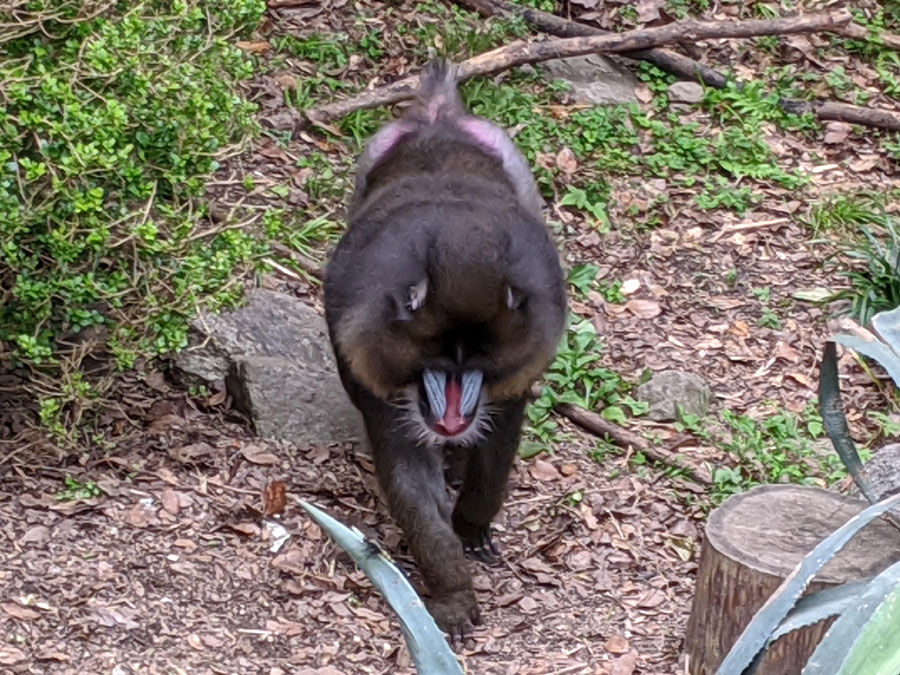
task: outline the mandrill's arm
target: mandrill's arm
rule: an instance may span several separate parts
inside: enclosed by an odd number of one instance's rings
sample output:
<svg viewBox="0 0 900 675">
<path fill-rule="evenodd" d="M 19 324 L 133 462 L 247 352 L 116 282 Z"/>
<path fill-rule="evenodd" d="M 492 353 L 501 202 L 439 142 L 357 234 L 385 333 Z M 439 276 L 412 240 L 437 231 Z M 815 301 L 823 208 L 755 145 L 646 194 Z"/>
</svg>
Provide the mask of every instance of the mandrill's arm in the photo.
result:
<svg viewBox="0 0 900 675">
<path fill-rule="evenodd" d="M 372 447 L 376 473 L 380 486 L 387 499 L 391 514 L 405 533 L 409 546 L 431 594 L 431 599 L 427 603 L 437 623 L 454 637 L 465 634 L 481 621 L 462 544 L 450 524 L 450 506 L 445 486 L 443 458 L 440 449 L 419 445 L 407 430 L 402 410 L 385 403 L 365 391 L 360 391 L 358 399 Z"/>
</svg>

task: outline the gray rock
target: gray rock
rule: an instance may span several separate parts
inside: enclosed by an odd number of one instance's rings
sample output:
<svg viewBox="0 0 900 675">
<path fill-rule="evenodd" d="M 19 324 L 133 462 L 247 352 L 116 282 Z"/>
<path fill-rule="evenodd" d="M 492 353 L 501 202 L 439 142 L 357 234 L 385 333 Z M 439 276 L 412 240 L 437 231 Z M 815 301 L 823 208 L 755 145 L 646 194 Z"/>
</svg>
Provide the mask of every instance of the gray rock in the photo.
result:
<svg viewBox="0 0 900 675">
<path fill-rule="evenodd" d="M 237 359 L 227 381 L 229 391 L 234 398 L 235 405 L 253 419 L 256 433 L 263 437 L 285 439 L 298 444 L 341 442 L 361 439 L 362 421 L 358 412 L 346 396 L 335 373 L 280 357 L 252 356 Z"/>
<path fill-rule="evenodd" d="M 325 321 L 314 309 L 292 296 L 264 289 L 256 289 L 249 294 L 247 303 L 236 311 L 216 315 L 203 312 L 192 324 L 201 339 L 177 357 L 176 366 L 189 375 L 211 382 L 225 378 L 228 389 L 238 407 L 250 416 L 258 434 L 265 437 L 283 439 L 302 444 L 348 442 L 362 437 L 361 419 L 343 390 L 334 364 Z"/>
<path fill-rule="evenodd" d="M 692 104 L 701 101 L 704 96 L 704 92 L 703 88 L 699 83 L 690 81 L 678 81 L 669 86 L 668 91 L 668 97 L 671 102 Z"/>
<path fill-rule="evenodd" d="M 565 81 L 571 88 L 573 97 L 580 103 L 609 105 L 634 102 L 638 101 L 635 90 L 639 83 L 637 79 L 628 69 L 601 55 L 590 55 L 550 60 L 541 64 L 541 68 L 548 79 Z"/>
<path fill-rule="evenodd" d="M 637 397 L 651 404 L 647 416 L 656 421 L 671 421 L 677 419 L 679 406 L 686 414 L 703 415 L 708 411 L 711 397 L 711 390 L 704 380 L 695 374 L 674 370 L 656 373 L 649 381 L 638 387 Z"/>
</svg>

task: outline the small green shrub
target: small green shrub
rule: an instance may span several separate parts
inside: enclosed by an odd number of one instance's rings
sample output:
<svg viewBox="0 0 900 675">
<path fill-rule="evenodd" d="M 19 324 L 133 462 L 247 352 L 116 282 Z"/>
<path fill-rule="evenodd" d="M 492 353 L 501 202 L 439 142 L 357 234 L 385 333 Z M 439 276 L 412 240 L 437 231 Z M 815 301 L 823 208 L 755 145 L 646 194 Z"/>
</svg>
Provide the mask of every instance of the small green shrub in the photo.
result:
<svg viewBox="0 0 900 675">
<path fill-rule="evenodd" d="M 35 0 L 16 9 L 17 22 L 0 25 L 0 340 L 12 347 L 13 360 L 53 374 L 65 363 L 70 373 L 85 350 L 72 349 L 86 329 L 93 328 L 103 336 L 100 348 L 114 355 L 121 367 L 131 366 L 138 356 L 170 352 L 186 345 L 187 320 L 200 304 L 227 305 L 240 296 L 234 270 L 258 253 L 257 241 L 230 222 L 215 228 L 205 218 L 204 179 L 255 130 L 254 107 L 239 97 L 238 83 L 252 74 L 252 63 L 234 44 L 236 35 L 256 25 L 265 9 L 263 0 L 151 0 L 105 3 L 58 0 Z M 40 414 L 49 420 L 60 412 L 45 401 Z"/>
</svg>

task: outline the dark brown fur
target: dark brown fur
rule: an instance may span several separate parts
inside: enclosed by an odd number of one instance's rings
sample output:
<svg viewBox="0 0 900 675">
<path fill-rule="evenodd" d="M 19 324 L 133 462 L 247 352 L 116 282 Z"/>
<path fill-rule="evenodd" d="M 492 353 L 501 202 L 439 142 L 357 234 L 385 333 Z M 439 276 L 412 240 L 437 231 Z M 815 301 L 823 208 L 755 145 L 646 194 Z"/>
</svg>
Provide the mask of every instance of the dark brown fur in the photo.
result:
<svg viewBox="0 0 900 675">
<path fill-rule="evenodd" d="M 494 557 L 489 526 L 501 505 L 509 472 L 517 449 L 529 387 L 550 363 L 564 324 L 566 298 L 558 256 L 539 214 L 519 196 L 532 186 L 519 184 L 500 160 L 460 133 L 454 115 L 464 114 L 454 106 L 451 111 L 402 138 L 383 156 L 361 162 L 366 168 L 350 211 L 350 224 L 329 265 L 325 283 L 326 315 L 341 377 L 351 399 L 363 414 L 380 484 L 394 518 L 402 528 L 431 594 L 429 606 L 439 625 L 453 634 L 463 634 L 481 620 L 463 550 L 485 560 Z M 444 447 L 423 441 L 413 428 L 416 422 L 397 400 L 414 395 L 424 368 L 449 370 L 462 364 L 483 371 L 490 430 L 464 451 L 462 486 L 454 505 L 449 501 L 444 478 Z M 403 309 L 404 291 L 427 277 L 426 303 L 412 315 Z M 525 300 L 520 308 L 508 307 L 508 286 Z"/>
</svg>

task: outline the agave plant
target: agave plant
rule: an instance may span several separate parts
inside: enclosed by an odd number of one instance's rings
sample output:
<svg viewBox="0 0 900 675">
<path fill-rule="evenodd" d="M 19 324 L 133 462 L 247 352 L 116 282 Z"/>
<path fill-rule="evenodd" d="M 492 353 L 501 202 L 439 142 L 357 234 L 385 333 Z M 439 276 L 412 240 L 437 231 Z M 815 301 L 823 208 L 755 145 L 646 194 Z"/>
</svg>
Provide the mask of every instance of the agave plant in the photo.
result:
<svg viewBox="0 0 900 675">
<path fill-rule="evenodd" d="M 854 444 L 843 412 L 837 368 L 835 341 L 880 363 L 896 385 L 900 389 L 900 306 L 890 311 L 877 313 L 872 319 L 874 334 L 871 339 L 850 335 L 836 335 L 826 344 L 820 373 L 819 396 L 821 411 L 827 434 L 861 493 L 870 503 L 874 503 L 881 495 L 877 495 Z M 892 521 L 900 528 L 900 520 L 892 517 Z"/>
<path fill-rule="evenodd" d="M 799 564 L 753 618 L 718 669 L 717 675 L 751 675 L 756 672 L 768 647 L 783 635 L 834 616 L 838 617 L 827 631 L 803 670 L 801 675 L 898 675 L 900 671 L 900 560 L 869 580 L 845 584 L 799 598 L 818 571 L 841 550 L 859 530 L 900 502 L 900 494 L 896 494 L 862 511 L 816 546 Z"/>
<path fill-rule="evenodd" d="M 871 505 L 826 538 L 799 564 L 753 618 L 718 669 L 718 675 L 751 675 L 756 672 L 768 647 L 781 637 L 793 631 L 832 617 L 837 617 L 820 642 L 801 675 L 900 675 L 900 560 L 872 578 L 845 584 L 800 597 L 818 571 L 841 550 L 850 538 L 874 519 L 884 514 L 900 502 L 900 494 L 878 495 L 866 471 L 851 437 L 841 401 L 835 343 L 839 343 L 879 362 L 900 388 L 900 308 L 874 315 L 872 322 L 875 334 L 871 340 L 849 335 L 836 335 L 826 344 L 820 374 L 819 400 L 827 434 L 860 491 Z"/>
<path fill-rule="evenodd" d="M 309 503 L 301 501 L 301 505 L 319 526 L 340 546 L 349 554 L 388 601 L 400 620 L 400 627 L 417 670 L 422 675 L 463 675 L 463 671 L 456 657 L 422 601 L 402 572 L 375 542 L 368 539 L 357 529 L 348 527 Z"/>
</svg>

